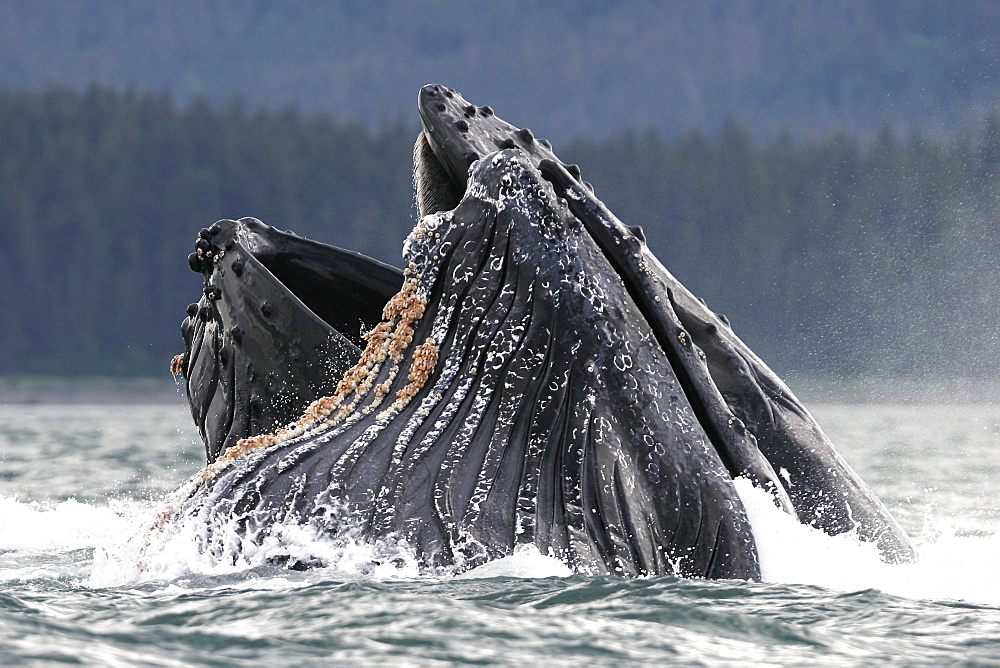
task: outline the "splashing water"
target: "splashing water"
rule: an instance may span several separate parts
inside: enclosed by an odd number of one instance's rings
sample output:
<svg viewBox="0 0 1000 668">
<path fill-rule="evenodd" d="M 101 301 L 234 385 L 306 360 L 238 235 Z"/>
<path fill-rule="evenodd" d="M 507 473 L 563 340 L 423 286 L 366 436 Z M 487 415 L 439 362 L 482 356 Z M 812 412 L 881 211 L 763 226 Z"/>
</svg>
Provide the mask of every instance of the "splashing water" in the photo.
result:
<svg viewBox="0 0 1000 668">
<path fill-rule="evenodd" d="M 195 528 L 150 537 L 148 530 L 167 493 L 198 468 L 201 450 L 178 407 L 130 407 L 127 415 L 114 407 L 31 407 L 0 407 L 0 441 L 4 455 L 0 500 L 0 657 L 4 663 L 81 659 L 86 662 L 169 664 L 182 652 L 186 662 L 306 663 L 329 659 L 344 661 L 656 662 L 736 662 L 752 655 L 758 663 L 982 660 L 1000 659 L 1000 579 L 996 567 L 1000 539 L 993 455 L 1000 430 L 1000 410 L 989 407 L 824 406 L 815 411 L 839 448 L 914 536 L 920 556 L 916 564 L 884 565 L 874 546 L 849 535 L 833 537 L 801 525 L 774 507 L 769 497 L 744 481 L 736 481 L 757 538 L 764 583 L 716 582 L 660 577 L 635 580 L 571 575 L 564 565 L 530 547 L 459 576 L 421 573 L 405 544 L 361 544 L 346 536 L 333 540 L 297 526 L 281 527 L 272 540 L 231 560 L 211 559 L 197 550 Z M 328 567 L 300 573 L 272 563 L 273 557 L 319 557 Z"/>
<path fill-rule="evenodd" d="M 298 525 L 280 526 L 262 546 L 242 549 L 240 560 L 226 563 L 199 552 L 193 530 L 189 529 L 154 541 L 141 555 L 143 539 L 160 505 L 150 502 L 110 501 L 107 505 L 81 503 L 73 499 L 51 505 L 0 497 L 0 577 L 5 582 L 80 576 L 89 587 L 125 586 L 139 582 L 166 582 L 190 575 L 214 576 L 235 574 L 268 565 L 270 558 L 301 555 L 328 563 L 325 576 L 382 580 L 421 577 L 415 556 L 402 544 L 357 542 L 345 537 L 335 540 Z M 813 585 L 843 592 L 876 589 L 898 596 L 917 599 L 954 599 L 1000 605 L 1000 575 L 995 566 L 1000 550 L 1000 535 L 961 535 L 952 521 L 928 517 L 926 530 L 917 539 L 920 557 L 915 564 L 883 564 L 874 545 L 849 534 L 833 537 L 803 525 L 774 506 L 769 495 L 740 478 L 736 486 L 746 506 L 758 545 L 764 582 Z M 525 544 L 509 556 L 457 576 L 463 579 L 503 577 L 526 578 L 566 577 L 573 574 L 564 564 Z M 78 560 L 92 552 L 92 563 Z"/>
<path fill-rule="evenodd" d="M 947 520 L 928 519 L 928 525 L 917 539 L 919 560 L 910 564 L 887 564 L 881 561 L 876 545 L 862 541 L 852 533 L 831 537 L 818 530 L 801 524 L 775 507 L 768 494 L 753 487 L 745 478 L 736 481 L 738 491 L 746 506 L 760 553 L 763 580 L 767 582 L 814 585 L 845 592 L 873 589 L 903 597 L 921 599 L 956 599 L 1000 605 L 1000 575 L 995 566 L 1000 549 L 1000 535 L 978 536 L 959 536 Z"/>
</svg>

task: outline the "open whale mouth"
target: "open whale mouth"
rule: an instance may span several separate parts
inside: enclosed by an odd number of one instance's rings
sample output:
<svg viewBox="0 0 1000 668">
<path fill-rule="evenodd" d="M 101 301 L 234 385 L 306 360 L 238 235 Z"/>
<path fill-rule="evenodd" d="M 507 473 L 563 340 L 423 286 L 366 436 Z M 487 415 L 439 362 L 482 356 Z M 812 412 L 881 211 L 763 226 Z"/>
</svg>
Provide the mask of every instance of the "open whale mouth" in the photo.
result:
<svg viewBox="0 0 1000 668">
<path fill-rule="evenodd" d="M 497 118 L 490 108 L 470 104 L 452 89 L 431 84 L 420 91 L 418 103 L 423 129 L 414 148 L 414 181 L 420 219 L 404 245 L 405 273 L 352 253 L 282 233 L 252 219 L 224 221 L 201 233 L 190 265 L 205 276 L 205 294 L 184 323 L 189 400 L 212 459 L 240 437 L 253 436 L 209 468 L 192 503 L 208 512 L 230 513 L 233 499 L 262 526 L 275 517 L 313 518 L 335 528 L 329 508 L 347 508 L 368 537 L 403 536 L 429 564 L 469 566 L 508 553 L 525 540 L 585 572 L 659 573 L 748 578 L 760 577 L 753 536 L 732 478 L 747 476 L 798 519 L 833 534 L 856 529 L 861 538 L 877 542 L 888 560 L 906 560 L 913 549 L 882 505 L 839 456 L 790 390 L 732 333 L 727 321 L 686 290 L 649 252 L 640 229 L 625 227 L 580 179 L 579 168 L 559 162 L 547 141 Z M 293 426 L 263 434 L 295 419 L 311 399 L 317 399 Z M 374 325 L 360 350 L 358 332 Z"/>
<path fill-rule="evenodd" d="M 267 432 L 294 419 L 314 397 L 333 392 L 340 378 L 360 355 L 361 335 L 380 320 L 382 305 L 402 284 L 401 271 L 367 257 L 278 230 L 252 218 L 220 221 L 200 232 L 188 264 L 205 278 L 204 294 L 198 303 L 190 305 L 181 329 L 186 351 L 177 370 L 185 376 L 192 414 L 206 444 L 209 461 L 246 436 Z"/>
</svg>

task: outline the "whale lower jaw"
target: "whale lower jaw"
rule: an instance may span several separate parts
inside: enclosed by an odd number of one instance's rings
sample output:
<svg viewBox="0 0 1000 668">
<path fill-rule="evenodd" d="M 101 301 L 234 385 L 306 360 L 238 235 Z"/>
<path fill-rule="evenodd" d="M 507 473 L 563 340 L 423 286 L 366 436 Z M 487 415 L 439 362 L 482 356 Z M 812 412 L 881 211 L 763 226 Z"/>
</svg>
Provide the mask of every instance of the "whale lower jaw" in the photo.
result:
<svg viewBox="0 0 1000 668">
<path fill-rule="evenodd" d="M 209 462 L 243 438 L 269 432 L 297 418 L 311 400 L 334 391 L 342 375 L 358 360 L 362 334 L 380 319 L 381 305 L 402 283 L 402 272 L 366 257 L 280 231 L 252 218 L 220 221 L 200 233 L 191 265 L 204 276 L 204 291 L 199 303 L 191 305 L 181 327 L 186 349 L 177 370 L 183 373 L 192 414 L 205 443 Z"/>
</svg>

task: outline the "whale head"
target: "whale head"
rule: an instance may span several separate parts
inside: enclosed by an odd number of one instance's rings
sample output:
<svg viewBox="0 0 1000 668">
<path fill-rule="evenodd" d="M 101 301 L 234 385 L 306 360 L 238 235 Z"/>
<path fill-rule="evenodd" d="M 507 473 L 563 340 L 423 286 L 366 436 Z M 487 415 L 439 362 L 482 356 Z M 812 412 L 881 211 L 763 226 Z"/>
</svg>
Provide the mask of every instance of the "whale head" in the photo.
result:
<svg viewBox="0 0 1000 668">
<path fill-rule="evenodd" d="M 381 287 L 352 302 L 343 285 L 374 286 L 371 260 L 355 258 L 343 267 L 339 251 L 272 230 L 255 220 L 230 221 L 202 232 L 190 264 L 205 275 L 205 295 L 185 320 L 186 357 L 182 361 L 196 420 L 217 443 L 236 433 L 254 433 L 243 404 L 278 387 L 303 387 L 297 398 L 317 398 L 294 425 L 248 440 L 207 470 L 190 502 L 202 516 L 229 516 L 234 503 L 264 530 L 279 517 L 315 518 L 331 532 L 339 526 L 330 509 L 347 509 L 360 536 L 403 538 L 429 565 L 473 566 L 530 542 L 582 572 L 760 578 L 755 540 L 733 480 L 742 476 L 771 493 L 777 506 L 832 535 L 855 529 L 861 538 L 878 543 L 887 560 L 906 560 L 914 554 L 907 538 L 875 496 L 837 454 L 807 411 L 766 365 L 733 333 L 727 321 L 691 294 L 651 255 L 640 229 L 625 226 L 596 198 L 577 167 L 560 162 L 547 143 L 442 85 L 423 86 L 417 102 L 423 128 L 414 147 L 414 182 L 420 218 L 403 247 L 406 272 L 385 271 Z M 336 375 L 331 371 L 311 385 L 317 362 L 357 359 L 332 392 L 318 388 Z M 358 323 L 375 324 L 359 356 Z"/>
</svg>

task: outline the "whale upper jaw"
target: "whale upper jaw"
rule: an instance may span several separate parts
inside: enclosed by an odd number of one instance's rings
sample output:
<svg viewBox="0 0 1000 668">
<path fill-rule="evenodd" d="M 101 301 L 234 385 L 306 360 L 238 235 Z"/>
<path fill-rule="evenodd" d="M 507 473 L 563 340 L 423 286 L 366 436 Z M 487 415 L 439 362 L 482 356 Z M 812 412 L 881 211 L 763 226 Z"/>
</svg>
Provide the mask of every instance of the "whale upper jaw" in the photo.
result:
<svg viewBox="0 0 1000 668">
<path fill-rule="evenodd" d="M 468 171 L 473 162 L 488 154 L 507 149 L 518 149 L 536 168 L 544 160 L 558 161 L 548 140 L 536 138 L 530 129 L 517 127 L 497 117 L 489 106 L 478 106 L 469 102 L 453 89 L 437 84 L 428 84 L 421 88 L 418 95 L 418 110 L 427 142 L 453 182 L 463 193 L 468 181 Z M 562 165 L 577 178 L 580 173 L 577 165 Z"/>
<path fill-rule="evenodd" d="M 610 263 L 670 360 L 670 370 L 679 377 L 687 397 L 732 476 L 747 475 L 774 493 L 779 504 L 793 515 L 793 506 L 770 464 L 758 451 L 754 440 L 734 417 L 710 377 L 707 364 L 689 346 L 679 345 L 679 341 L 691 339 L 675 313 L 674 294 L 678 288 L 653 275 L 651 267 L 660 265 L 649 252 L 641 229 L 624 227 L 593 195 L 592 186 L 582 181 L 579 167 L 559 161 L 548 141 L 536 138 L 528 128 L 519 128 L 497 117 L 490 107 L 473 105 L 452 89 L 434 83 L 421 87 L 417 102 L 427 149 L 418 151 L 414 181 L 429 191 L 444 192 L 448 187 L 467 191 L 471 172 L 478 161 L 498 154 L 514 155 L 551 191 L 554 198 L 568 209 L 566 217 L 582 225 Z M 479 167 L 478 181 L 490 180 L 490 171 Z M 676 281 L 664 271 L 669 281 Z"/>
<path fill-rule="evenodd" d="M 855 530 L 863 539 L 876 542 L 886 561 L 912 561 L 916 553 L 907 536 L 879 500 L 836 451 L 809 412 L 782 381 L 731 329 L 728 319 L 712 311 L 675 278 L 647 248 L 642 228 L 626 226 L 595 197 L 591 185 L 582 180 L 580 168 L 557 159 L 549 142 L 498 118 L 491 108 L 470 103 L 456 91 L 440 84 L 427 84 L 418 93 L 418 108 L 427 145 L 441 166 L 434 173 L 448 175 L 454 188 L 466 189 L 472 164 L 497 150 L 516 150 L 550 185 L 597 244 L 634 299 L 656 335 L 710 439 L 732 476 L 745 475 L 774 493 L 778 503 L 805 523 L 834 534 Z M 774 472 L 782 469 L 788 478 L 783 481 Z M 679 337 L 691 345 L 677 345 Z"/>
</svg>

